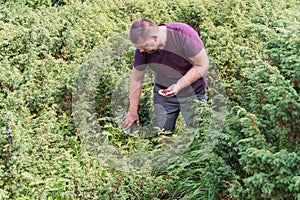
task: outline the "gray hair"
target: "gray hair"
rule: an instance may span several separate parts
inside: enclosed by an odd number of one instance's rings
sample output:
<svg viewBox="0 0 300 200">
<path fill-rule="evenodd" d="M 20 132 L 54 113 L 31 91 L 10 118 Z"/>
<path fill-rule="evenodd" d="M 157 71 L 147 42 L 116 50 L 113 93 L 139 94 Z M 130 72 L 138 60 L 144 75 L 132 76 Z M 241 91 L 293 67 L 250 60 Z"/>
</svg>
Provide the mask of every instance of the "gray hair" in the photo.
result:
<svg viewBox="0 0 300 200">
<path fill-rule="evenodd" d="M 157 34 L 159 31 L 158 25 L 156 24 L 152 21 L 148 19 L 142 18 L 138 18 L 140 19 L 136 19 L 132 24 L 130 30 L 130 38 L 131 42 L 136 43 L 137 43 L 139 39 L 147 39 L 153 35 L 153 34 Z"/>
</svg>

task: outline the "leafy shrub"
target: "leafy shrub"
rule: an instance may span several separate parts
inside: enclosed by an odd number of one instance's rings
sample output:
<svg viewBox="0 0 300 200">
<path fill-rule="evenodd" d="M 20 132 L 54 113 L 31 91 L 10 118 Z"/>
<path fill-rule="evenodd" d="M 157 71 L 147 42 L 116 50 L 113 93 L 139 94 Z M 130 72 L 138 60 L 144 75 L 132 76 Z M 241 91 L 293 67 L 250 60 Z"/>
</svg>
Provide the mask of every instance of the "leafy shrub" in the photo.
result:
<svg viewBox="0 0 300 200">
<path fill-rule="evenodd" d="M 300 90 L 300 86 L 299 79 L 300 78 L 299 53 L 298 51 L 300 43 L 299 42 L 299 30 L 297 27 L 299 22 L 291 19 L 285 19 L 289 21 L 285 25 L 285 20 L 282 20 L 282 23 L 284 23 L 283 27 L 280 27 L 276 29 L 277 34 L 273 38 L 268 41 L 267 45 L 267 49 L 266 51 L 267 55 L 266 60 L 270 62 L 271 65 L 277 66 L 279 70 L 286 79 L 289 80 L 299 95 Z M 292 17 L 296 14 L 291 13 Z"/>
<path fill-rule="evenodd" d="M 246 2 L 226 0 L 221 2 L 201 1 L 107 1 L 64 1 L 42 1 L 30 0 L 6 1 L 2 0 L 0 6 L 0 124 L 1 128 L 0 143 L 0 199 L 7 199 L 208 199 L 299 199 L 299 129 L 299 51 L 299 40 L 297 27 L 299 23 L 298 3 L 294 0 L 286 1 L 263 1 L 251 0 Z M 79 78 L 92 78 L 95 74 L 87 69 L 96 64 L 89 61 L 91 52 L 96 52 L 107 40 L 128 31 L 131 21 L 139 17 L 148 17 L 159 23 L 178 21 L 189 23 L 200 33 L 212 61 L 219 71 L 224 83 L 224 88 L 228 98 L 227 106 L 228 112 L 223 129 L 218 132 L 218 143 L 205 138 L 211 119 L 212 104 L 199 105 L 197 111 L 200 116 L 197 136 L 180 159 L 161 167 L 159 171 L 138 173 L 132 172 L 122 172 L 104 165 L 86 145 L 80 134 L 72 105 L 78 96 L 74 95 L 78 74 L 84 71 Z M 88 89 L 96 88 L 92 96 L 96 109 L 101 130 L 106 131 L 108 139 L 121 151 L 129 154 L 136 150 L 143 152 L 150 152 L 156 148 L 158 139 L 142 139 L 128 136 L 118 128 L 111 117 L 115 106 L 110 104 L 113 93 L 121 77 L 126 77 L 131 67 L 133 52 L 118 52 L 105 62 L 108 67 L 95 82 L 83 82 Z M 151 111 L 151 84 L 144 86 L 144 93 L 141 102 L 141 120 L 147 125 Z M 178 134 L 190 134 L 195 132 L 182 126 L 178 128 Z M 126 90 L 120 93 L 120 99 L 126 100 Z M 203 145 L 214 148 L 206 151 L 202 150 Z M 98 51 L 96 58 L 107 55 Z"/>
</svg>

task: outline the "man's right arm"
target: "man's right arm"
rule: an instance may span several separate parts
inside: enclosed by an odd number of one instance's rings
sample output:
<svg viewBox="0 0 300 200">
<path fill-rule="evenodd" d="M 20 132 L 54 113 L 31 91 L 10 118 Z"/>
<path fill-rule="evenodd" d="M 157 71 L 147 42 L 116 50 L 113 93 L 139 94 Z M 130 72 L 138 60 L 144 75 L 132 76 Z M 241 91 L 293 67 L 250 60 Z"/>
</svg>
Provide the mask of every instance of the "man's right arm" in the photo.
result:
<svg viewBox="0 0 300 200">
<path fill-rule="evenodd" d="M 140 125 L 138 113 L 138 106 L 142 88 L 143 79 L 145 74 L 145 70 L 141 71 L 137 70 L 134 68 L 133 68 L 130 81 L 129 90 L 129 99 L 130 103 L 129 107 L 128 112 L 123 119 L 122 128 L 127 129 L 135 122 L 138 126 Z"/>
</svg>

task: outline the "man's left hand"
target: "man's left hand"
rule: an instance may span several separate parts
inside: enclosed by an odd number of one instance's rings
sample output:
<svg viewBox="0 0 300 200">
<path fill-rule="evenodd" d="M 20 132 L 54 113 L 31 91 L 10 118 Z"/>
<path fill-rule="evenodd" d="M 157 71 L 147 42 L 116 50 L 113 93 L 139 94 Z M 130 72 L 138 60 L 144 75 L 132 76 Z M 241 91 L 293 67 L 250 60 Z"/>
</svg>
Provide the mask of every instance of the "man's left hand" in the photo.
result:
<svg viewBox="0 0 300 200">
<path fill-rule="evenodd" d="M 166 89 L 162 89 L 157 92 L 162 96 L 167 97 L 171 97 L 175 96 L 178 92 L 178 90 L 176 86 L 176 84 L 174 84 L 172 85 Z"/>
</svg>

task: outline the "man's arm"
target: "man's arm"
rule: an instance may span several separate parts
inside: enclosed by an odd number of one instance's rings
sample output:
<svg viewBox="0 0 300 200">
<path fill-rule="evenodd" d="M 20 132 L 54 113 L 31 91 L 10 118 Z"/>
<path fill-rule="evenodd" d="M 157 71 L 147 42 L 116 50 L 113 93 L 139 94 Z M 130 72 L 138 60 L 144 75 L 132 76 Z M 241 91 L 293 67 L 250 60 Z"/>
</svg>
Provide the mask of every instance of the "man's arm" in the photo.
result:
<svg viewBox="0 0 300 200">
<path fill-rule="evenodd" d="M 143 77 L 144 79 L 145 71 L 147 70 L 140 71 L 133 68 L 130 81 L 129 90 L 129 99 L 130 103 L 129 107 L 128 112 L 123 119 L 122 126 L 122 128 L 127 129 L 132 125 L 132 123 L 136 122 L 139 127 L 140 123 L 138 113 L 138 111 L 137 113 L 139 101 L 142 89 Z"/>
<path fill-rule="evenodd" d="M 168 88 L 170 91 L 164 96 L 170 97 L 175 95 L 181 90 L 186 87 L 190 85 L 200 78 L 205 74 L 209 67 L 209 60 L 206 52 L 204 48 L 195 56 L 190 58 L 188 58 L 192 61 L 194 65 L 183 77 L 178 80 L 176 84 L 173 85 Z"/>
</svg>

